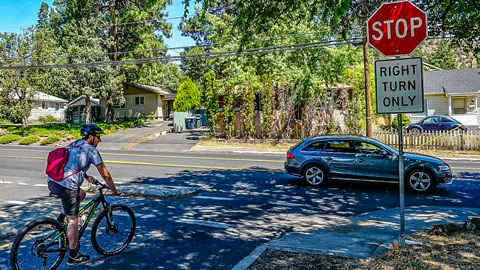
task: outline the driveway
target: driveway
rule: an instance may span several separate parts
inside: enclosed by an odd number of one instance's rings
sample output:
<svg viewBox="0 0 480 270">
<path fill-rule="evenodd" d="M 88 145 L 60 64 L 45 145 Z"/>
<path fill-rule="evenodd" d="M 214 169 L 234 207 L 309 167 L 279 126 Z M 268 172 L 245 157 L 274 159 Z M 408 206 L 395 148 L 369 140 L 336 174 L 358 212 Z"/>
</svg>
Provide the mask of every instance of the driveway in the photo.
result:
<svg viewBox="0 0 480 270">
<path fill-rule="evenodd" d="M 199 139 L 204 133 L 203 131 L 195 131 L 180 133 L 169 133 L 172 129 L 172 121 L 154 121 L 142 126 L 132 128 L 107 135 L 102 137 L 102 142 L 99 146 L 99 150 L 127 150 L 150 151 L 188 151 L 197 143 Z"/>
<path fill-rule="evenodd" d="M 191 149 L 197 143 L 199 139 L 204 133 L 200 131 L 190 131 L 192 132 L 176 133 L 168 133 L 167 135 L 158 137 L 147 141 L 142 142 L 138 144 L 133 147 L 134 150 L 145 151 L 173 151 L 171 152 L 180 151 L 187 151 Z"/>
<path fill-rule="evenodd" d="M 99 146 L 99 149 L 106 150 L 127 150 L 131 149 L 136 145 L 142 142 L 149 139 L 160 136 L 167 133 L 172 129 L 171 125 L 171 121 L 153 121 L 141 126 L 136 127 L 106 135 L 102 137 L 102 142 Z"/>
</svg>

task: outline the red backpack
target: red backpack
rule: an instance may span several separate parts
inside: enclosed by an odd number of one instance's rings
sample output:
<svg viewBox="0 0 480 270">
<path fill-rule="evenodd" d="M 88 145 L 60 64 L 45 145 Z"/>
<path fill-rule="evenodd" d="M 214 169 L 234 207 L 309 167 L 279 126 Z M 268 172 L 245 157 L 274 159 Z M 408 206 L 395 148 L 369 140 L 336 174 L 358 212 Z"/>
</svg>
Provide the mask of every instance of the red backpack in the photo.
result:
<svg viewBox="0 0 480 270">
<path fill-rule="evenodd" d="M 53 180 L 57 182 L 61 181 L 79 172 L 85 168 L 83 168 L 78 170 L 64 177 L 64 169 L 69 157 L 69 149 L 76 148 L 86 143 L 83 143 L 78 145 L 70 147 L 68 146 L 55 149 L 49 152 L 47 159 L 46 172 L 47 176 Z"/>
</svg>

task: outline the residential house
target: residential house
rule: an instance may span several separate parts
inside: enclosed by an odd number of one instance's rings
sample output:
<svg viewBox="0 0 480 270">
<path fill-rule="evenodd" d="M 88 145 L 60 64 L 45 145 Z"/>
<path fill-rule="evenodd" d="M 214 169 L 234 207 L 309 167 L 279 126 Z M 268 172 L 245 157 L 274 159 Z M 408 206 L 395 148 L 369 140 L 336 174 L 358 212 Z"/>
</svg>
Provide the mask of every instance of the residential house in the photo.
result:
<svg viewBox="0 0 480 270">
<path fill-rule="evenodd" d="M 423 73 L 424 83 L 424 87 L 425 109 L 423 113 L 414 113 L 408 115 L 412 122 L 416 122 L 426 116 L 435 115 L 446 115 L 454 118 L 468 127 L 478 128 L 480 123 L 479 101 L 480 95 L 480 68 L 473 69 L 460 69 L 452 70 L 430 71 Z"/>
<path fill-rule="evenodd" d="M 147 85 L 130 83 L 123 83 L 125 103 L 121 106 L 115 107 L 115 112 L 114 119 L 133 119 L 151 116 L 161 119 L 168 119 L 170 111 L 173 111 L 173 103 L 176 97 L 176 90 Z M 101 115 L 105 119 L 106 105 L 106 99 L 100 99 Z"/>
<path fill-rule="evenodd" d="M 31 113 L 28 119 L 30 121 L 36 121 L 42 116 L 46 116 L 51 115 L 57 120 L 64 121 L 64 114 L 66 107 L 68 101 L 36 90 L 31 100 L 34 106 L 31 111 Z"/>
<path fill-rule="evenodd" d="M 71 112 L 72 122 L 75 123 L 82 123 L 86 122 L 86 114 L 85 110 L 86 100 L 85 102 L 86 96 L 82 95 L 71 101 L 67 104 L 67 106 Z M 92 121 L 96 121 L 100 120 L 101 113 L 100 100 L 94 98 L 90 98 L 91 111 L 92 117 Z"/>
</svg>

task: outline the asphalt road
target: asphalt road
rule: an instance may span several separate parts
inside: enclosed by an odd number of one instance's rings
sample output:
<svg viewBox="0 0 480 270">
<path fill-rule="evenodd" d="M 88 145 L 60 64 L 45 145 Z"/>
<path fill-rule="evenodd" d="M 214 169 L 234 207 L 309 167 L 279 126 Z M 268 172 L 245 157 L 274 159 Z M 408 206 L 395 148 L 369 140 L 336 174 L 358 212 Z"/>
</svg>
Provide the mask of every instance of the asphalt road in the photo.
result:
<svg viewBox="0 0 480 270">
<path fill-rule="evenodd" d="M 257 246 L 291 231 L 307 231 L 338 223 L 353 215 L 378 210 L 399 207 L 398 187 L 394 185 L 365 183 L 331 183 L 325 187 L 318 188 L 306 186 L 301 180 L 281 172 L 284 155 L 178 152 L 121 151 L 104 150 L 100 149 L 104 160 L 116 181 L 199 187 L 199 195 L 174 200 L 154 200 L 111 197 L 111 200 L 129 205 L 137 214 L 137 233 L 131 246 L 121 255 L 105 259 L 94 252 L 89 243 L 88 232 L 82 240 L 82 250 L 93 256 L 91 264 L 80 268 L 111 269 L 230 269 Z M 49 148 L 39 147 L 0 146 L 0 214 L 20 218 L 27 215 L 44 215 L 45 211 L 35 211 L 49 205 L 55 209 L 56 200 L 45 197 L 48 193 L 44 177 L 45 159 Z M 455 180 L 452 184 L 440 187 L 428 194 L 406 193 L 406 206 L 447 206 L 480 208 L 477 196 L 480 192 L 480 162 L 450 161 Z M 8 246 L 12 239 L 0 240 L 0 269 L 8 269 Z M 60 269 L 67 267 L 64 261 Z"/>
</svg>

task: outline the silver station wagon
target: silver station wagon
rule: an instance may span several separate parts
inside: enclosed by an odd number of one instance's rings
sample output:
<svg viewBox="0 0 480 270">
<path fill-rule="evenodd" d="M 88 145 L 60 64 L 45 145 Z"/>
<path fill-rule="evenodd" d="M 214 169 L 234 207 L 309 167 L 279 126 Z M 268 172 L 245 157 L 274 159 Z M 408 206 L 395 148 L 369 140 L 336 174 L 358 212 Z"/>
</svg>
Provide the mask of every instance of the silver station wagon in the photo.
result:
<svg viewBox="0 0 480 270">
<path fill-rule="evenodd" d="M 288 151 L 284 167 L 287 173 L 298 176 L 302 176 L 308 184 L 316 186 L 321 185 L 328 181 L 342 180 L 393 183 L 398 183 L 398 151 L 374 139 L 359 136 L 343 135 L 323 136 L 308 138 L 297 144 Z M 408 153 L 404 153 L 405 182 L 407 188 L 417 192 L 426 192 L 443 183 L 452 183 L 452 173 L 448 164 L 441 160 L 430 156 Z"/>
</svg>

